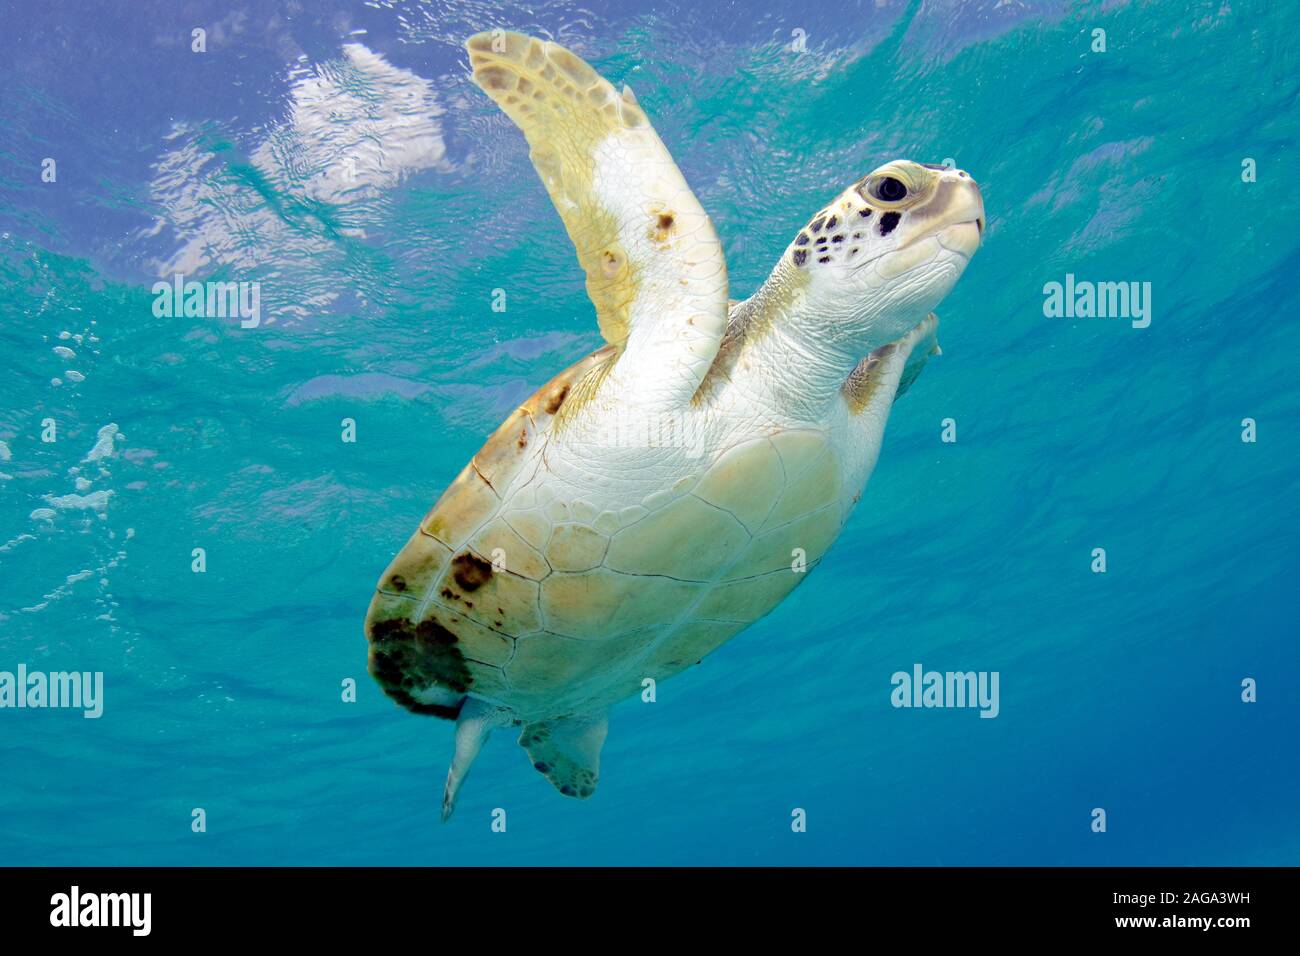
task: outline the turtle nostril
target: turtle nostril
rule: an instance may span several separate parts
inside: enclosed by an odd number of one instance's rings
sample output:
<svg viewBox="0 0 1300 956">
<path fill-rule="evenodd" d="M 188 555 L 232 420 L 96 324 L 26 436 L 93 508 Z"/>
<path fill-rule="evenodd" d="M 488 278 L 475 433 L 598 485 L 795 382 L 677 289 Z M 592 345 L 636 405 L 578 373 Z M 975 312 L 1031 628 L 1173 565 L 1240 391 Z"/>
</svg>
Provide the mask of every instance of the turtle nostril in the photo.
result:
<svg viewBox="0 0 1300 956">
<path fill-rule="evenodd" d="M 984 219 L 982 216 L 976 219 L 977 230 L 981 237 L 984 227 Z"/>
</svg>

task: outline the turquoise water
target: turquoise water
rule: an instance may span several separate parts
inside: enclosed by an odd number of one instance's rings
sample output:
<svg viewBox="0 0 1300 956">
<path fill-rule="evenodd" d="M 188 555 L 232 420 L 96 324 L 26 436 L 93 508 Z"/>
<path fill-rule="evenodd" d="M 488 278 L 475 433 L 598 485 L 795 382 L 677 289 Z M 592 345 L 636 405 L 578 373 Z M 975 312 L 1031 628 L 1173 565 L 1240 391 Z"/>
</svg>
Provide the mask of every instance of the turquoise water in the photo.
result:
<svg viewBox="0 0 1300 956">
<path fill-rule="evenodd" d="M 1300 861 L 1296 613 L 1300 393 L 1294 385 L 1300 257 L 1295 171 L 1300 50 L 1287 6 L 1267 3 L 1033 4 L 989 0 L 790 9 L 789 5 L 544 3 L 526 18 L 469 4 L 194 4 L 139 3 L 95 15 L 6 4 L 0 58 L 0 669 L 103 671 L 104 713 L 0 709 L 0 863 L 387 864 L 1293 864 Z M 496 24 L 553 36 L 635 91 L 724 237 L 735 297 L 750 294 L 806 217 L 853 180 L 893 157 L 955 162 L 981 181 L 988 215 L 985 245 L 940 311 L 942 351 L 895 410 L 873 480 L 832 554 L 786 604 L 644 703 L 615 707 L 597 795 L 586 803 L 560 798 L 504 733 L 488 742 L 449 825 L 437 823 L 452 726 L 396 708 L 366 676 L 362 619 L 377 575 L 448 481 L 516 402 L 600 341 L 575 258 L 515 130 L 468 81 L 459 41 Z M 1000 713 L 892 708 L 890 676 L 913 667 L 1000 673 Z M 152 283 L 173 274 L 261 283 L 261 322 L 155 316 Z M 1078 280 L 1151 283 L 1151 320 L 1046 317 L 1043 286 Z M 191 52 L 191 29 L 207 24 L 207 52 Z M 807 811 L 807 833 L 791 832 L 792 809 Z M 1092 833 L 1093 808 L 1106 809 L 1107 832 Z M 508 811 L 504 835 L 489 826 L 496 807 Z M 191 571 L 193 548 L 206 550 L 206 573 Z M 1257 681 L 1258 702 L 1241 701 L 1244 679 Z"/>
</svg>

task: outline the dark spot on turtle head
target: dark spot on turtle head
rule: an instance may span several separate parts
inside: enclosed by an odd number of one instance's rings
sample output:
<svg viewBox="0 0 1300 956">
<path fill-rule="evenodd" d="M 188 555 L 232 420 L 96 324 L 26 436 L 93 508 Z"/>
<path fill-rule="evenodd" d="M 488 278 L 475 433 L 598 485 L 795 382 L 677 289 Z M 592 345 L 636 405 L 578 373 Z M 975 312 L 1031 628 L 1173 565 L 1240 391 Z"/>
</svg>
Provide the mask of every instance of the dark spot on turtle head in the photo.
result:
<svg viewBox="0 0 1300 956">
<path fill-rule="evenodd" d="M 822 256 L 824 257 L 819 257 L 817 261 L 820 263 L 826 263 L 830 262 L 830 257 L 826 256 Z"/>
<path fill-rule="evenodd" d="M 901 217 L 900 213 L 891 211 L 886 213 L 881 217 L 880 226 L 880 234 L 883 236 L 889 234 L 897 225 Z"/>
<path fill-rule="evenodd" d="M 569 391 L 569 386 L 567 383 L 549 397 L 545 405 L 545 411 L 549 414 L 554 415 L 561 406 L 566 398 Z"/>
<path fill-rule="evenodd" d="M 673 214 L 669 213 L 664 213 L 659 215 L 658 220 L 658 227 L 662 230 L 670 230 L 675 221 Z"/>
<path fill-rule="evenodd" d="M 440 594 L 443 597 L 450 600 L 454 599 L 458 596 L 449 588 L 445 587 L 441 589 Z"/>
<path fill-rule="evenodd" d="M 810 225 L 811 231 L 816 232 L 820 231 L 824 222 L 824 217 L 819 217 L 814 219 Z"/>
<path fill-rule="evenodd" d="M 838 224 L 838 217 L 833 215 L 826 221 L 826 229 L 834 229 Z"/>
<path fill-rule="evenodd" d="M 807 254 L 805 250 L 800 249 L 795 251 L 792 256 L 794 264 L 797 266 L 804 266 L 807 256 Z"/>
<path fill-rule="evenodd" d="M 549 772 L 551 768 L 547 763 L 539 761 L 534 764 L 535 769 L 543 773 Z"/>
<path fill-rule="evenodd" d="M 576 796 L 576 790 L 571 786 L 565 783 L 560 789 L 561 793 L 567 796 Z"/>
<path fill-rule="evenodd" d="M 499 607 L 498 606 L 497 611 L 500 614 L 504 614 L 504 612 L 503 608 Z"/>
<path fill-rule="evenodd" d="M 453 577 L 457 584 L 466 592 L 472 592 L 478 589 L 492 577 L 493 571 L 492 564 L 480 557 L 465 550 L 452 561 Z"/>
<path fill-rule="evenodd" d="M 809 241 L 807 234 L 801 232 L 797 237 L 795 241 L 795 245 L 802 246 L 807 245 Z"/>
<path fill-rule="evenodd" d="M 873 211 L 869 208 L 864 207 L 858 212 L 862 218 L 869 218 Z"/>
<path fill-rule="evenodd" d="M 855 247 L 851 249 L 850 248 L 849 255 L 850 257 L 854 256 L 859 250 L 857 250 L 859 249 Z"/>
<path fill-rule="evenodd" d="M 832 243 L 842 243 L 845 237 L 841 234 L 836 234 L 832 239 Z"/>
<path fill-rule="evenodd" d="M 404 591 L 407 585 L 404 579 L 401 575 L 395 574 L 390 578 L 390 583 L 393 588 L 398 591 Z"/>
<path fill-rule="evenodd" d="M 828 240 L 827 236 L 823 235 L 816 240 L 816 245 L 825 245 Z"/>
<path fill-rule="evenodd" d="M 473 603 L 467 600 L 464 603 L 466 607 L 467 608 L 472 610 L 474 606 Z"/>
<path fill-rule="evenodd" d="M 862 233 L 858 232 L 853 233 L 853 238 L 857 239 L 861 239 L 862 237 Z"/>
<path fill-rule="evenodd" d="M 528 441 L 526 428 L 520 432 L 517 444 L 519 448 L 526 448 Z"/>
</svg>

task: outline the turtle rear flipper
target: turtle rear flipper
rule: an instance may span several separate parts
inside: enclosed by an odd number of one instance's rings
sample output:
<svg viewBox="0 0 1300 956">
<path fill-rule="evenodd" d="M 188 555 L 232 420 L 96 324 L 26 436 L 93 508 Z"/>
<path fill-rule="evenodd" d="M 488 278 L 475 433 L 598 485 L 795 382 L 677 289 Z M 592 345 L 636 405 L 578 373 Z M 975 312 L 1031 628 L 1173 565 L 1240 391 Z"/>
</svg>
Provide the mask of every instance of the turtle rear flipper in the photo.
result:
<svg viewBox="0 0 1300 956">
<path fill-rule="evenodd" d="M 475 698 L 466 698 L 457 722 L 455 738 L 455 750 L 445 784 L 441 815 L 442 822 L 446 822 L 453 813 L 458 792 L 468 774 L 470 767 L 494 727 L 508 726 L 512 721 L 509 711 L 498 706 L 486 703 Z"/>
<path fill-rule="evenodd" d="M 608 715 L 603 711 L 597 714 L 572 716 L 525 724 L 518 741 L 526 750 L 534 766 L 564 795 L 584 799 L 592 795 L 598 782 L 600 752 L 608 732 Z"/>
</svg>

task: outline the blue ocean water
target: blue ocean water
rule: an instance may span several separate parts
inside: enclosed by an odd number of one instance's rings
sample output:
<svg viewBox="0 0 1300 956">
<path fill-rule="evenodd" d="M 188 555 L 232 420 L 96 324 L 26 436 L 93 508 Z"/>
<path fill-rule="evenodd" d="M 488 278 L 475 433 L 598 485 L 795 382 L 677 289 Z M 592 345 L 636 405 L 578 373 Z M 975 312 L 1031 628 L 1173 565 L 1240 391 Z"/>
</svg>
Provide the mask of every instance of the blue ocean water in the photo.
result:
<svg viewBox="0 0 1300 956">
<path fill-rule="evenodd" d="M 834 4 L 541 2 L 525 13 L 480 3 L 144 2 L 84 9 L 4 1 L 0 20 L 0 669 L 103 671 L 104 713 L 0 709 L 0 864 L 1294 864 L 1300 861 L 1296 615 L 1300 391 L 1294 381 L 1300 260 L 1295 173 L 1300 47 L 1287 5 L 1266 2 L 1068 3 L 960 0 Z M 504 732 L 488 742 L 449 825 L 437 822 L 452 725 L 402 712 L 367 677 L 361 623 L 377 576 L 448 481 L 518 401 L 600 341 L 571 248 L 515 129 L 468 80 L 462 39 L 498 25 L 555 38 L 634 91 L 724 237 L 734 297 L 750 294 L 806 217 L 853 180 L 893 157 L 955 162 L 981 181 L 988 217 L 985 245 L 940 311 L 942 352 L 897 406 L 864 500 L 827 560 L 783 606 L 691 670 L 613 711 L 598 794 L 583 802 L 560 798 Z M 1000 713 L 891 707 L 891 674 L 924 668 L 999 673 Z M 261 322 L 155 316 L 152 283 L 180 272 L 196 279 L 259 282 Z M 1151 322 L 1045 316 L 1045 284 L 1085 281 L 1150 283 Z"/>
</svg>

